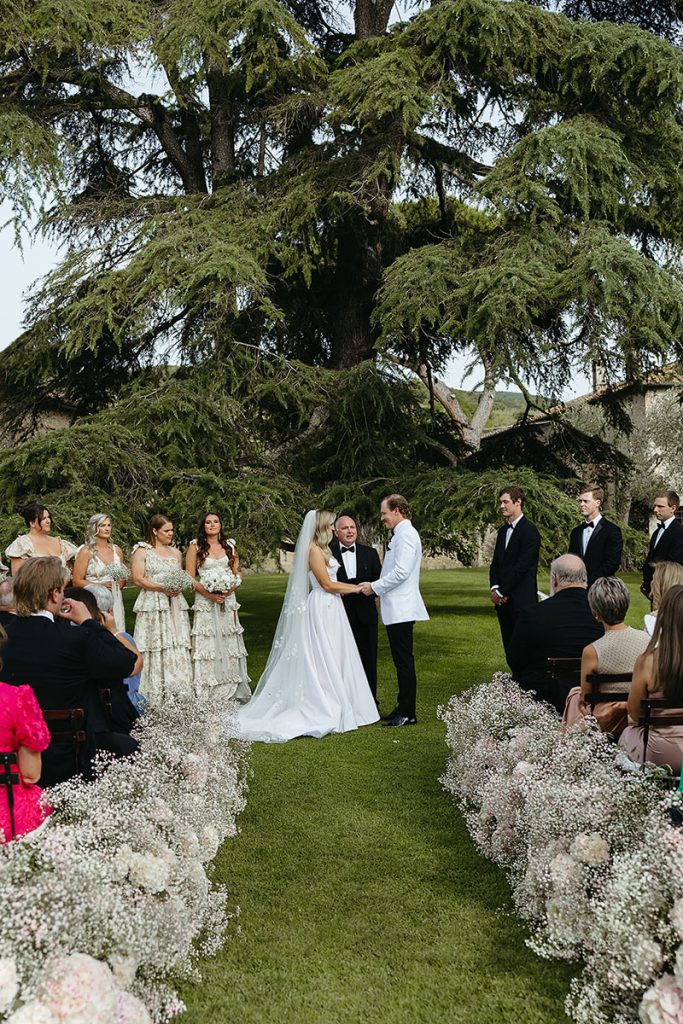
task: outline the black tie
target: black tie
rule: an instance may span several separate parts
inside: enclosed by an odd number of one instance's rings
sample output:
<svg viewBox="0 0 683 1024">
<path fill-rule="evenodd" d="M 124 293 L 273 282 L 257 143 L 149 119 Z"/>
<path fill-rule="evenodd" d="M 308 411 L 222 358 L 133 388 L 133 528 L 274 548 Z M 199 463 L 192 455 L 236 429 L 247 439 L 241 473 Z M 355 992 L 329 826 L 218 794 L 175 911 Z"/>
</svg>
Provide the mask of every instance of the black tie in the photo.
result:
<svg viewBox="0 0 683 1024">
<path fill-rule="evenodd" d="M 355 551 L 355 546 L 347 547 L 342 546 L 341 548 L 341 552 L 342 554 L 348 552 L 354 553 Z"/>
<path fill-rule="evenodd" d="M 582 524 L 582 528 L 585 529 L 589 528 L 593 528 L 594 524 L 591 522 L 585 522 Z"/>
</svg>

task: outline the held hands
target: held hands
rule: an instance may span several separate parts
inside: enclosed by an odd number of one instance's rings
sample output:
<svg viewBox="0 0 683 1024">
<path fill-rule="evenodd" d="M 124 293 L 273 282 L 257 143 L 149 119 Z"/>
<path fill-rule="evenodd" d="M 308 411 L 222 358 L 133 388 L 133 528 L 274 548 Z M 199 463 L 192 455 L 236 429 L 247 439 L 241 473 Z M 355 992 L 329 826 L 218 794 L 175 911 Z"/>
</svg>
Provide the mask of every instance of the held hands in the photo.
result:
<svg viewBox="0 0 683 1024">
<path fill-rule="evenodd" d="M 368 597 L 375 597 L 374 592 L 371 583 L 365 582 L 357 585 L 357 593 L 362 594 Z"/>
</svg>

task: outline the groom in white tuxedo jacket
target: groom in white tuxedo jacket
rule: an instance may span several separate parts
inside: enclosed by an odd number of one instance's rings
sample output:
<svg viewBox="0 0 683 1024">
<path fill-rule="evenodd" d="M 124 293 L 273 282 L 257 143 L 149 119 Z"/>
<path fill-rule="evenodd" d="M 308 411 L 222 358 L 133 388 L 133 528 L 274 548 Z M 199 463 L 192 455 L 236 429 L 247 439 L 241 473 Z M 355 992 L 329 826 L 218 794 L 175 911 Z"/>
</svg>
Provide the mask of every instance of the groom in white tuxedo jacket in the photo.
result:
<svg viewBox="0 0 683 1024">
<path fill-rule="evenodd" d="M 419 579 L 422 549 L 419 535 L 410 521 L 410 509 L 405 499 L 399 495 L 390 495 L 381 502 L 381 517 L 384 524 L 393 534 L 387 549 L 379 580 L 362 585 L 362 593 L 379 596 L 382 620 L 386 628 L 393 660 L 397 671 L 398 685 L 397 707 L 384 720 L 385 726 L 398 727 L 416 723 L 416 677 L 413 650 L 413 629 L 415 621 L 427 620 L 429 616 L 419 591 Z"/>
</svg>

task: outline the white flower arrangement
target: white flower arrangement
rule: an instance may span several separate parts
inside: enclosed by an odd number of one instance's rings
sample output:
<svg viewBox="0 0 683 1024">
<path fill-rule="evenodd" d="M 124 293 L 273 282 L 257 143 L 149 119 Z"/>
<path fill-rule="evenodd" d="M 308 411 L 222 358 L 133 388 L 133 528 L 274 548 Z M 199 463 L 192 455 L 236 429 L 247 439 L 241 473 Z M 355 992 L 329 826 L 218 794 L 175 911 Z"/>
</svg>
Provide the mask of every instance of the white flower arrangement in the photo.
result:
<svg viewBox="0 0 683 1024">
<path fill-rule="evenodd" d="M 164 569 L 163 575 L 159 581 L 166 590 L 174 591 L 178 593 L 192 586 L 194 582 L 192 576 L 171 559 L 166 559 L 173 563 Z"/>
<path fill-rule="evenodd" d="M 202 585 L 211 593 L 224 594 L 240 585 L 242 581 L 241 577 L 237 575 L 227 566 L 217 566 L 210 569 L 202 570 L 201 577 Z"/>
<path fill-rule="evenodd" d="M 111 563 L 107 569 L 107 575 L 110 581 L 113 582 L 127 581 L 130 576 L 130 572 L 127 566 L 122 563 Z"/>
<path fill-rule="evenodd" d="M 201 699 L 170 701 L 147 712 L 139 726 L 140 751 L 131 759 L 115 761 L 101 757 L 93 784 L 72 780 L 46 792 L 54 811 L 45 828 L 0 848 L 0 903 L 8 926 L 0 936 L 0 1022 L 19 1024 L 162 1024 L 185 1008 L 169 982 L 196 977 L 195 956 L 215 953 L 221 946 L 227 921 L 225 888 L 211 884 L 206 868 L 223 840 L 236 834 L 236 819 L 245 804 L 246 744 L 230 740 L 225 714 Z"/>
<path fill-rule="evenodd" d="M 592 725 L 561 734 L 559 716 L 549 707 L 534 701 L 506 676 L 498 673 L 491 682 L 454 697 L 439 713 L 446 725 L 450 754 L 442 784 L 456 798 L 478 849 L 502 867 L 510 881 L 515 909 L 532 930 L 528 945 L 541 956 L 583 961 L 583 971 L 572 981 L 566 1009 L 579 1024 L 681 1024 L 683 1017 L 683 834 L 670 823 L 671 796 L 662 770 L 650 767 L 624 770 L 623 758 L 610 740 Z"/>
</svg>

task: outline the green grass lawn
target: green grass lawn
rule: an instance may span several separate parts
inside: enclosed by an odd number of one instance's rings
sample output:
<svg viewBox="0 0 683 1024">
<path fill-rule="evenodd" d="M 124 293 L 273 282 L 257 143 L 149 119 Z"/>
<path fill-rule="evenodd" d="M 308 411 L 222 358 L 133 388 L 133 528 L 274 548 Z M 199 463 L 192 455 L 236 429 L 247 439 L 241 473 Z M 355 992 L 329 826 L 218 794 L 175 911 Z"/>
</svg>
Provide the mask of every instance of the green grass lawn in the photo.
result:
<svg viewBox="0 0 683 1024">
<path fill-rule="evenodd" d="M 423 573 L 423 592 L 432 620 L 415 628 L 418 675 L 418 726 L 396 730 L 371 726 L 349 734 L 252 747 L 249 797 L 238 837 L 225 843 L 216 860 L 215 877 L 229 887 L 232 906 L 241 908 L 219 956 L 201 963 L 203 983 L 183 989 L 188 1008 L 185 1024 L 276 1022 L 280 1024 L 336 1024 L 342 1022 L 466 1024 L 556 1024 L 566 1019 L 562 1010 L 571 970 L 566 965 L 539 960 L 524 945 L 524 930 L 512 915 L 506 882 L 499 871 L 476 853 L 459 814 L 438 783 L 447 753 L 436 708 L 454 692 L 487 679 L 505 665 L 485 571 L 463 569 Z M 265 663 L 286 582 L 282 576 L 248 577 L 239 593 L 252 678 L 257 679 Z M 380 699 L 385 710 L 394 706 L 395 682 L 384 631 L 380 631 Z M 641 625 L 645 605 L 633 576 L 629 578 L 635 603 L 629 621 Z"/>
</svg>

